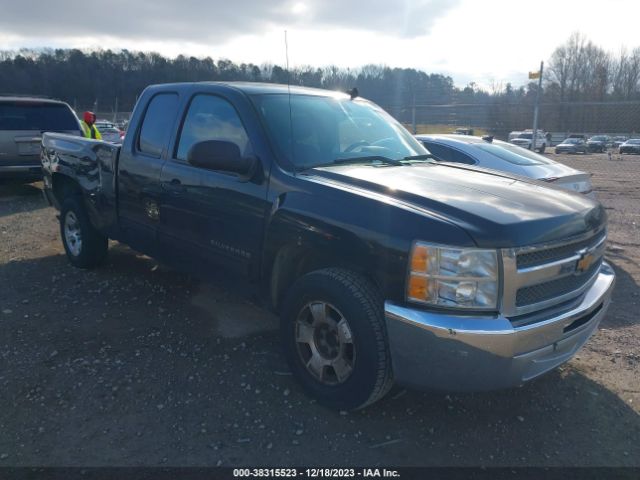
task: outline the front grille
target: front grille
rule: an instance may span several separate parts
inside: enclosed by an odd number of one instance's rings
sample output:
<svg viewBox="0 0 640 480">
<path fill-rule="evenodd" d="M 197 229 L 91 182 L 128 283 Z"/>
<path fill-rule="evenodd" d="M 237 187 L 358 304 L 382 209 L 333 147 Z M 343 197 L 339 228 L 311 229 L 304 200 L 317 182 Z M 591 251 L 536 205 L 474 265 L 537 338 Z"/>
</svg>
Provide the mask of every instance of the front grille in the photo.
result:
<svg viewBox="0 0 640 480">
<path fill-rule="evenodd" d="M 602 232 L 594 237 L 565 245 L 541 250 L 536 250 L 529 252 L 519 254 L 516 261 L 517 268 L 521 269 L 559 260 L 575 255 L 581 249 L 597 245 L 605 236 L 607 232 Z"/>
<path fill-rule="evenodd" d="M 593 276 L 600 267 L 602 259 L 598 260 L 590 268 L 580 275 L 571 275 L 531 286 L 521 288 L 517 291 L 516 298 L 516 307 L 521 307 L 534 304 L 562 296 L 583 287 Z"/>
</svg>

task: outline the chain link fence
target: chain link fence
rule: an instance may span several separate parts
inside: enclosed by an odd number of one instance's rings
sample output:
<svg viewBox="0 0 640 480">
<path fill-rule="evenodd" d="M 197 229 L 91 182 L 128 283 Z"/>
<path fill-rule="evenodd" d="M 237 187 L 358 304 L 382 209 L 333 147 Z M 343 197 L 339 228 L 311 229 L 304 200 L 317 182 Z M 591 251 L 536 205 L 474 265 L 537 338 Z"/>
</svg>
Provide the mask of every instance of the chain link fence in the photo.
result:
<svg viewBox="0 0 640 480">
<path fill-rule="evenodd" d="M 388 105 L 383 107 L 414 133 L 452 133 L 458 128 L 470 129 L 477 135 L 491 134 L 500 139 L 507 139 L 510 132 L 531 129 L 533 121 L 533 106 L 528 104 L 488 103 L 482 104 L 412 105 L 408 106 Z M 617 102 L 571 102 L 541 103 L 539 111 L 538 128 L 553 135 L 552 145 L 556 144 L 571 134 L 583 134 L 587 137 L 600 134 L 612 136 L 640 137 L 640 101 L 619 101 Z"/>
<path fill-rule="evenodd" d="M 640 149 L 628 154 L 620 149 L 620 143 L 626 139 L 640 139 L 640 101 L 545 103 L 540 104 L 538 127 L 549 136 L 545 155 L 549 158 L 578 170 L 590 173 L 597 197 L 607 210 L 609 218 L 609 259 L 636 259 L 640 248 Z M 489 103 L 483 104 L 417 105 L 413 106 L 385 106 L 386 110 L 406 126 L 408 130 L 419 134 L 454 133 L 458 129 L 477 136 L 492 135 L 497 139 L 508 140 L 510 133 L 533 128 L 533 106 L 524 104 Z M 603 135 L 610 138 L 603 152 L 588 152 L 584 154 L 556 154 L 554 147 L 571 135 L 582 135 L 587 139 L 596 135 Z"/>
</svg>

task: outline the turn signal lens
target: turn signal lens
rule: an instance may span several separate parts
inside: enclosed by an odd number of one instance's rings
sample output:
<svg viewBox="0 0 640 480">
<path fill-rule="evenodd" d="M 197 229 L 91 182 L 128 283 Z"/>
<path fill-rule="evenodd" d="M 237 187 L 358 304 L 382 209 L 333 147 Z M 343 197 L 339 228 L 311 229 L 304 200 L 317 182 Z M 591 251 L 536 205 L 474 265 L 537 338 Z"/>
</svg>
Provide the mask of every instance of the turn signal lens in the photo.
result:
<svg viewBox="0 0 640 480">
<path fill-rule="evenodd" d="M 411 275 L 409 281 L 408 296 L 411 298 L 420 299 L 424 299 L 429 297 L 428 290 L 429 283 L 429 279 L 423 276 Z"/>
<path fill-rule="evenodd" d="M 411 259 L 411 270 L 415 272 L 427 272 L 428 250 L 426 246 L 416 245 L 414 248 L 413 253 Z"/>
</svg>

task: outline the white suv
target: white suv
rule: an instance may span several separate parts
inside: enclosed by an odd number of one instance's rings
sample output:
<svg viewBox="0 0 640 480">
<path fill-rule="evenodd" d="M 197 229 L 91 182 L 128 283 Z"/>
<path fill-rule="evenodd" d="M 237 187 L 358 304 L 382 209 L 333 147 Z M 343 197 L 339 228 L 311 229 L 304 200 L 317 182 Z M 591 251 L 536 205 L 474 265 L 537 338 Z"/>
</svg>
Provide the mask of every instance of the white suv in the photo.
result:
<svg viewBox="0 0 640 480">
<path fill-rule="evenodd" d="M 538 130 L 538 133 L 536 135 L 535 145 L 532 149 L 533 130 L 525 130 L 519 134 L 516 138 L 511 139 L 510 142 L 521 147 L 531 150 L 537 150 L 542 154 L 545 150 L 547 145 L 546 140 L 545 132 Z"/>
</svg>

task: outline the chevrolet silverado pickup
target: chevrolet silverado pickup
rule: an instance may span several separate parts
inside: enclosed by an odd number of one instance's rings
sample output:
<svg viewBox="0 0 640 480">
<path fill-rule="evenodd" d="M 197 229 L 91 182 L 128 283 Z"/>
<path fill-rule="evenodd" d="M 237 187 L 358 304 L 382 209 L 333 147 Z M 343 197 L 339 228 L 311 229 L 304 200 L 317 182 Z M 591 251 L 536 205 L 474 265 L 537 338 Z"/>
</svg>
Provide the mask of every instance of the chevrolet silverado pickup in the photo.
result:
<svg viewBox="0 0 640 480">
<path fill-rule="evenodd" d="M 607 232 L 604 208 L 592 199 L 533 180 L 461 164 L 435 162 L 423 145 L 378 106 L 356 95 L 300 87 L 244 83 L 191 83 L 150 86 L 140 95 L 122 146 L 56 133 L 44 134 L 41 156 L 46 196 L 60 211 L 60 235 L 70 263 L 83 269 L 98 266 L 107 256 L 108 239 L 115 239 L 168 264 L 203 275 L 220 268 L 242 276 L 280 315 L 283 353 L 303 389 L 323 404 L 338 409 L 358 409 L 383 397 L 393 384 L 454 391 L 498 389 L 521 385 L 570 359 L 595 330 L 609 305 L 615 274 L 603 258 Z"/>
</svg>

